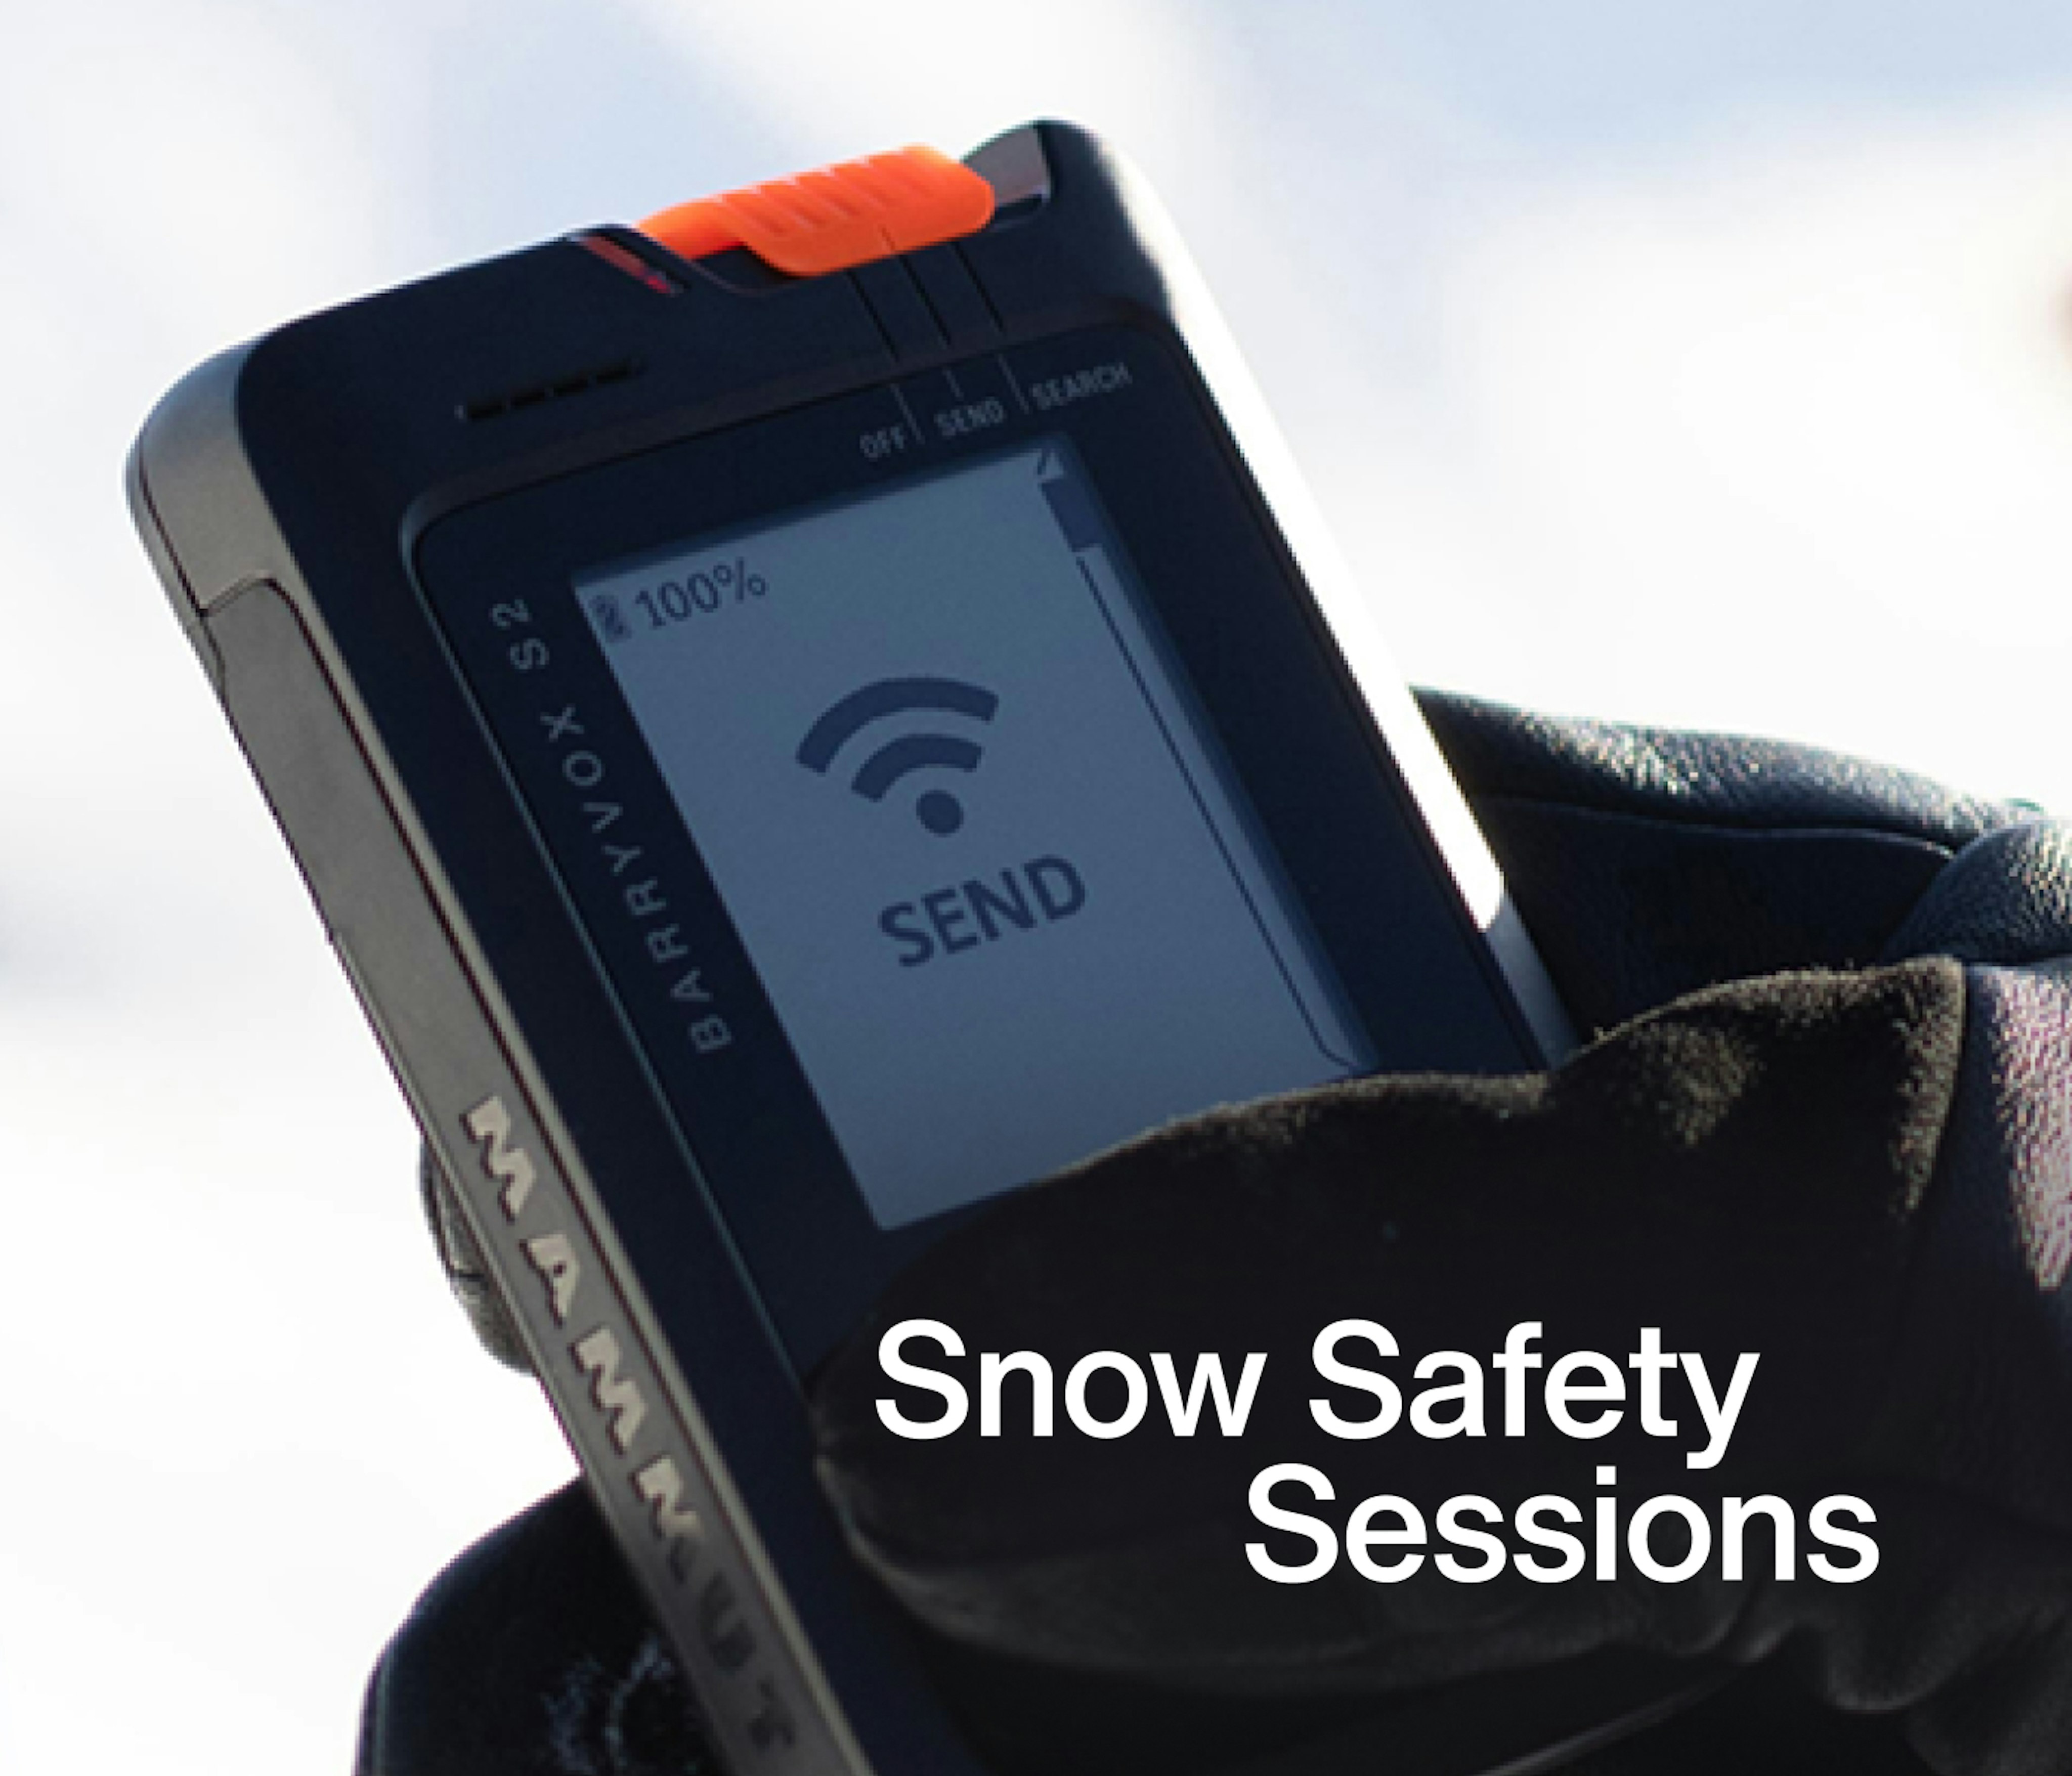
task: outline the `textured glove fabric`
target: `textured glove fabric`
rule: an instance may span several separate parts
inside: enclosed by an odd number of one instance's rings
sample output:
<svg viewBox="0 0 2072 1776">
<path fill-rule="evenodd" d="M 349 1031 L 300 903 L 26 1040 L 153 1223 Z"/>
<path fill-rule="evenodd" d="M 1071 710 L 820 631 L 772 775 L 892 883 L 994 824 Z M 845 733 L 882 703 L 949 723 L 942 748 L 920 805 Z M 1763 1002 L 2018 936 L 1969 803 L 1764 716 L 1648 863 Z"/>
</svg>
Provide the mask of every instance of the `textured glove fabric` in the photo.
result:
<svg viewBox="0 0 2072 1776">
<path fill-rule="evenodd" d="M 1244 1553 L 1262 1532 L 1244 1500 L 1264 1459 L 1309 1463 L 1334 1478 L 1344 1498 L 1402 1494 L 1430 1514 L 1452 1494 L 1489 1496 L 1506 1514 L 1540 1492 L 1589 1500 L 1598 1465 L 1615 1464 L 1626 1493 L 1688 1492 L 1682 1444 L 1647 1438 L 1634 1413 L 1605 1438 L 1413 1436 L 1351 1443 L 1326 1435 L 1309 1414 L 1310 1341 L 1323 1325 L 1350 1318 L 1384 1322 L 1409 1352 L 1495 1353 L 1515 1320 L 1543 1321 L 1547 1350 L 1628 1351 L 1641 1326 L 1661 1326 L 1724 1377 L 1741 1350 L 1766 1354 L 1717 1490 L 1833 1492 L 1877 1418 L 1918 1215 L 1955 1090 L 1963 1001 L 1959 969 L 1942 960 L 1861 976 L 1792 975 L 1707 993 L 1631 1023 L 1555 1074 L 1497 1079 L 1390 1077 L 1188 1121 L 1018 1198 L 913 1266 L 815 1391 L 824 1474 L 860 1553 L 932 1626 L 1007 1653 L 1153 1677 L 1271 1686 L 1418 1684 L 1638 1639 L 1688 1653 L 1719 1643 L 1734 1600 L 1712 1585 L 1455 1584 L 1430 1563 L 1408 1583 L 1379 1586 L 1342 1563 L 1318 1583 L 1264 1585 Z M 1087 1350 L 1240 1353 L 1260 1350 L 1296 1384 L 1265 1391 L 1244 1438 L 1176 1437 L 1156 1414 L 1120 1441 L 1009 1433 L 920 1443 L 891 1435 L 874 1408 L 888 1390 L 874 1343 L 880 1326 L 912 1317 L 947 1322 L 976 1350 L 1043 1351 L 1059 1375 Z"/>
<path fill-rule="evenodd" d="M 1622 1651 L 1728 1665 L 1774 1655 L 1829 1703 L 1898 1720 L 1931 1767 L 1954 1776 L 2015 1776 L 2072 1769 L 2072 1337 L 2062 1285 L 2072 1254 L 2072 829 L 2021 808 L 1957 798 L 1919 778 L 1794 746 L 1535 717 L 1454 697 L 1424 705 L 1576 1020 L 1600 1039 L 1548 1076 L 1367 1079 L 1190 1120 L 998 1202 L 911 1269 L 813 1387 L 823 1479 L 860 1556 L 930 1630 L 980 1655 L 1170 1693 L 1335 1700 Z M 1297 1384 L 1267 1389 L 1244 1438 L 1177 1440 L 1149 1420 L 1128 1437 L 896 1439 L 878 1422 L 878 1332 L 902 1318 L 947 1321 L 973 1350 L 1048 1351 L 1059 1373 L 1088 1350 L 1270 1352 L 1269 1374 L 1304 1376 L 1314 1332 L 1345 1316 L 1381 1320 L 1415 1353 L 1498 1350 L 1511 1323 L 1540 1319 L 1547 1350 L 1627 1351 L 1644 1325 L 1726 1376 L 1741 1351 L 1763 1354 L 1725 1465 L 1700 1477 L 1633 1417 L 1607 1438 L 1322 1440 Z M 377 1675 L 363 1769 L 385 1773 L 694 1770 L 701 1745 L 681 1692 L 647 1716 L 674 1721 L 673 1766 L 631 1762 L 606 1743 L 597 1696 L 657 1696 L 674 1679 L 578 1498 L 570 1494 L 471 1555 L 430 1593 Z M 1621 1496 L 1775 1493 L 1795 1507 L 1846 1492 L 1876 1507 L 1881 1565 L 1862 1585 L 1692 1580 L 1375 1585 L 1340 1569 L 1313 1585 L 1267 1585 L 1248 1565 L 1247 1484 L 1264 1460 L 1313 1462 L 1339 1497 L 1563 1494 L 1588 1505 L 1608 1464 Z M 1746 1767 L 1737 1733 L 1762 1712 L 1727 1694 L 1692 1716 L 1598 1759 L 1605 1771 Z M 454 1626 L 489 1593 L 500 1618 L 563 1617 L 503 1673 L 448 1692 L 421 1675 L 469 1665 L 478 1647 Z M 405 1753 L 415 1712 L 459 1713 L 462 1699 L 511 1724 L 512 1754 L 493 1763 Z M 1875 1727 L 1847 1755 L 1857 1771 L 1919 1767 Z"/>
<path fill-rule="evenodd" d="M 587 1494 L 573 1485 L 545 1499 L 469 1550 L 426 1593 L 384 1656 L 368 1688 L 356 1769 L 360 1776 L 726 1776 L 706 1744 L 689 1689 Z"/>
<path fill-rule="evenodd" d="M 1858 968 L 1890 957 L 1894 935 L 1959 854 L 1989 833 L 2028 820 L 2025 810 L 1958 796 L 1916 774 L 1786 742 L 1654 730 L 1516 711 L 1475 700 L 1426 693 L 1423 711 L 1472 803 L 1579 1028 L 1600 1031 L 1705 986 L 1796 968 Z M 1928 954 L 1934 946 L 1919 944 L 1896 953 Z"/>
</svg>

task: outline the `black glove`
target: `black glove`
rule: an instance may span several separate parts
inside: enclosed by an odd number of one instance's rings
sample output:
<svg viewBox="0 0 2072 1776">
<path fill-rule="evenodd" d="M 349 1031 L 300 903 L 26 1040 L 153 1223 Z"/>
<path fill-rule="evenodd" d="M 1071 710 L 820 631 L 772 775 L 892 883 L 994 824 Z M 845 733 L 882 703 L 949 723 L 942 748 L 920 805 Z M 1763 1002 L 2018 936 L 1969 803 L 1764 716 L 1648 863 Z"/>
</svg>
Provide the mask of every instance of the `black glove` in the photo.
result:
<svg viewBox="0 0 2072 1776">
<path fill-rule="evenodd" d="M 964 1647 L 1118 1683 L 1326 1700 L 1622 1650 L 1747 1662 L 1781 1648 L 1815 1692 L 1845 1709 L 1896 1712 L 1936 1769 L 2013 1776 L 2072 1766 L 2072 1330 L 2059 1305 L 2072 1228 L 2072 828 L 1803 748 L 1556 722 L 1437 697 L 1426 705 L 1572 1013 L 1605 1037 L 1552 1076 L 1369 1080 L 1194 1119 L 1001 1202 L 911 1270 L 815 1383 L 824 1479 L 862 1558 L 934 1632 Z M 1406 1350 L 1496 1351 L 1515 1321 L 1542 1320 L 1546 1350 L 1628 1351 L 1644 1325 L 1726 1376 L 1741 1351 L 1764 1353 L 1724 1465 L 1701 1477 L 1631 1420 L 1607 1440 L 1322 1441 L 1301 1404 L 1314 1385 L 1269 1393 L 1244 1439 L 1177 1441 L 1149 1423 L 1126 1439 L 900 1441 L 878 1424 L 878 1331 L 902 1318 L 947 1320 L 975 1350 L 1094 1350 L 1272 1351 L 1273 1368 L 1301 1376 L 1317 1328 L 1354 1315 L 1385 1322 Z M 370 1701 L 369 1770 L 690 1769 L 700 1754 L 668 1663 L 572 1495 L 485 1545 L 437 1587 L 389 1652 Z M 1864 1584 L 1691 1581 L 1373 1585 L 1340 1568 L 1314 1585 L 1268 1585 L 1249 1570 L 1248 1484 L 1264 1461 L 1309 1462 L 1335 1482 L 1338 1497 L 1563 1494 L 1589 1507 L 1598 1464 L 1616 1464 L 1619 1496 L 1778 1493 L 1795 1508 L 1844 1492 L 1876 1507 L 1881 1565 Z M 490 1592 L 528 1651 L 494 1672 L 454 1626 Z M 642 1697 L 674 1726 L 646 1765 L 599 1749 Z M 505 1737 L 495 1762 L 462 1761 L 492 1718 Z M 1733 1691 L 1712 1706 L 1708 1746 L 1735 1718 Z"/>
</svg>

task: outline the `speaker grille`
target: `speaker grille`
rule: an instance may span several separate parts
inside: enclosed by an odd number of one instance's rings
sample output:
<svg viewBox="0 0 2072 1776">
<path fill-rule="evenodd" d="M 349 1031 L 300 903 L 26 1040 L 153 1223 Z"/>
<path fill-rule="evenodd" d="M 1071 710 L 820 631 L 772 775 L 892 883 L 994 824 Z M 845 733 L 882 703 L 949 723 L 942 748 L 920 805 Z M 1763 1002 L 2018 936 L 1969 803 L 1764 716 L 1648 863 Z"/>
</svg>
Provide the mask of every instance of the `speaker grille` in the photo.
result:
<svg viewBox="0 0 2072 1776">
<path fill-rule="evenodd" d="M 638 360 L 627 358 L 564 377 L 465 401 L 457 409 L 458 417 L 468 423 L 482 423 L 557 400 L 564 400 L 631 379 L 640 373 L 643 367 Z"/>
</svg>

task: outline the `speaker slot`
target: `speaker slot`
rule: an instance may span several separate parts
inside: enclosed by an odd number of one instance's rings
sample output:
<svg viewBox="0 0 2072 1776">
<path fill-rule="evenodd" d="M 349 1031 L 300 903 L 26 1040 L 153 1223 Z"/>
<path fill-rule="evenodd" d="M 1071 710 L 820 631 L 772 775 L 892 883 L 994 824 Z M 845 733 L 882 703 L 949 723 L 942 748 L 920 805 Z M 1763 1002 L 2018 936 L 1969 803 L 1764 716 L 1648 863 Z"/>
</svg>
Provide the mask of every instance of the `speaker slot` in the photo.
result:
<svg viewBox="0 0 2072 1776">
<path fill-rule="evenodd" d="M 568 398 L 631 379 L 643 368 L 638 359 L 627 358 L 578 374 L 462 403 L 458 409 L 458 417 L 468 423 L 482 422 L 553 401 Z"/>
</svg>

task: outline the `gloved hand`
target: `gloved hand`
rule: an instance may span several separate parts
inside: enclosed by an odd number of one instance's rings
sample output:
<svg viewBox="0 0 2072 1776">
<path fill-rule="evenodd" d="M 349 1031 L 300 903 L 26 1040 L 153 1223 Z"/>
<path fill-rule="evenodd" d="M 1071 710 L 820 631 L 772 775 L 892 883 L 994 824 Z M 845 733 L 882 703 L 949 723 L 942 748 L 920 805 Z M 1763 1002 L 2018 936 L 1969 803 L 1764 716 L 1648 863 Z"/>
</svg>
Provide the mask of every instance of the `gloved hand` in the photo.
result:
<svg viewBox="0 0 2072 1776">
<path fill-rule="evenodd" d="M 1780 1650 L 1815 1693 L 1841 1708 L 1894 1714 L 1934 1769 L 1980 1776 L 2072 1770 L 2072 1330 L 2062 1282 L 2072 1256 L 2072 825 L 1952 796 L 1918 779 L 1790 746 L 1545 720 L 1454 698 L 1425 704 L 1571 1012 L 1601 1039 L 1552 1076 L 1368 1080 L 1194 1118 L 1002 1201 L 927 1254 L 814 1383 L 824 1478 L 861 1556 L 929 1628 L 958 1645 L 1126 1683 L 1318 1699 L 1538 1666 L 1610 1648 L 1742 1663 Z M 368 1770 L 683 1770 L 702 1756 L 672 1670 L 574 1494 L 507 1529 L 442 1581 L 391 1650 L 370 1697 Z M 1807 1507 L 1822 1494 L 1855 1494 L 1877 1510 L 1877 1571 L 1860 1585 L 1771 1581 L 1766 1548 L 1751 1541 L 1748 1580 L 1644 1581 L 1452 1584 L 1433 1571 L 1384 1587 L 1338 1567 L 1312 1585 L 1268 1585 L 1250 1570 L 1248 1486 L 1262 1464 L 1310 1462 L 1336 1486 L 1334 1520 L 1367 1494 L 1486 1495 L 1504 1509 L 1540 1492 L 1591 1503 L 1599 1465 L 1616 1466 L 1618 1497 L 1778 1494 L 1794 1507 L 1804 1558 Z M 1543 1322 L 1543 1350 L 1628 1353 L 1645 1326 L 1725 1380 L 1742 1351 L 1762 1354 L 1725 1462 L 1702 1474 L 1682 1462 L 1700 1437 L 1648 1437 L 1635 1412 L 1601 1441 L 1534 1435 L 1476 1438 L 1323 1439 L 1308 1415 L 1309 1341 L 1326 1322 L 1351 1316 L 1385 1322 L 1412 1358 L 1444 1349 L 1490 1356 L 1517 1321 Z M 1048 1350 L 1059 1372 L 1088 1350 L 1267 1352 L 1277 1377 L 1243 1439 L 1175 1439 L 1149 1420 L 1126 1438 L 899 1440 L 879 1424 L 878 1331 L 915 1317 L 948 1322 L 974 1350 Z M 1694 1767 L 1685 1745 L 1634 1769 Z M 479 1624 L 493 1619 L 505 1645 L 486 1655 Z"/>
</svg>

